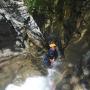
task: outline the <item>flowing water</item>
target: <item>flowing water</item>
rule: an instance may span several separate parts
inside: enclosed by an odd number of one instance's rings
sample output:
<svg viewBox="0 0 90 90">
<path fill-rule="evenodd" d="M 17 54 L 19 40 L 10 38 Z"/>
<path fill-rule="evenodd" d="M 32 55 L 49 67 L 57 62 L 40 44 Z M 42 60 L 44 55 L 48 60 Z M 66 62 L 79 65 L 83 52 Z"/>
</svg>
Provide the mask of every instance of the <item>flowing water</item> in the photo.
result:
<svg viewBox="0 0 90 90">
<path fill-rule="evenodd" d="M 60 74 L 61 76 L 59 69 L 60 71 L 60 66 L 63 65 L 59 62 L 55 62 L 53 65 L 53 68 L 49 68 L 47 69 L 48 71 L 48 75 L 46 76 L 35 76 L 27 78 L 25 82 L 21 85 L 18 86 L 13 84 L 9 84 L 5 89 L 6 90 L 56 90 L 55 87 L 56 89 L 56 85 L 60 80 Z"/>
</svg>

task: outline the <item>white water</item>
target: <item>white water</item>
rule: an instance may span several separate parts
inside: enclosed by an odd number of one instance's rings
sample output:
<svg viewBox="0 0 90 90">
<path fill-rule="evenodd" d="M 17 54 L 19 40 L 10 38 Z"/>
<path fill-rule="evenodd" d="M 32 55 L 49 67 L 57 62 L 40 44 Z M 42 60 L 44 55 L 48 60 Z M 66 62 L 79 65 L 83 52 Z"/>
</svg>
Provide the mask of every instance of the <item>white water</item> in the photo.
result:
<svg viewBox="0 0 90 90">
<path fill-rule="evenodd" d="M 59 76 L 58 73 L 58 71 L 54 68 L 52 69 L 48 69 L 48 75 L 46 77 L 42 76 L 38 76 L 32 77 L 27 78 L 25 82 L 20 86 L 17 86 L 13 84 L 9 84 L 6 88 L 5 90 L 55 90 L 55 85 L 56 87 L 55 82 L 55 78 L 53 77 L 58 76 Z M 56 65 L 57 65 L 57 64 L 56 63 Z"/>
<path fill-rule="evenodd" d="M 14 85 L 12 84 L 8 85 L 6 89 L 4 90 L 52 90 L 51 87 L 50 82 L 48 82 L 48 79 L 44 77 L 29 77 L 31 78 L 27 78 L 27 79 L 23 85 L 19 86 Z"/>
</svg>

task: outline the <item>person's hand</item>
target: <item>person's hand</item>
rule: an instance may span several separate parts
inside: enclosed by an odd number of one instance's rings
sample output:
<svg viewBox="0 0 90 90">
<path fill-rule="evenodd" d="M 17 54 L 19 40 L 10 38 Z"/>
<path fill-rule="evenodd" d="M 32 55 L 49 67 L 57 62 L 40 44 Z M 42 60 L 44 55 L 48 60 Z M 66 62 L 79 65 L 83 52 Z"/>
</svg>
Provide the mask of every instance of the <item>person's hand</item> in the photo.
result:
<svg viewBox="0 0 90 90">
<path fill-rule="evenodd" d="M 49 62 L 54 63 L 55 59 L 54 58 L 49 60 L 51 61 Z"/>
</svg>

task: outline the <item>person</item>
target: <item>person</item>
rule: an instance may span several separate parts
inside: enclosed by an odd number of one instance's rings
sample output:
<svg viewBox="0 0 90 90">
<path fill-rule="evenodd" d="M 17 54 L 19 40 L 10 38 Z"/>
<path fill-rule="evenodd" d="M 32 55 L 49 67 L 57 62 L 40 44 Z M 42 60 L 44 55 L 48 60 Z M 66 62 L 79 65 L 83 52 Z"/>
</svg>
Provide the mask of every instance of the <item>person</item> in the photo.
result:
<svg viewBox="0 0 90 90">
<path fill-rule="evenodd" d="M 48 46 L 50 47 L 46 55 L 45 56 L 44 60 L 44 64 L 48 67 L 52 65 L 57 58 L 58 57 L 58 53 L 56 49 L 56 44 L 54 43 L 52 43 Z"/>
<path fill-rule="evenodd" d="M 47 46 L 49 46 L 49 44 L 53 42 L 54 44 L 55 42 L 57 49 L 56 47 L 58 54 L 59 58 L 62 60 L 64 60 L 65 56 L 64 55 L 64 50 L 62 46 L 61 39 L 57 33 L 56 32 L 52 32 L 50 33 L 45 35 L 46 43 L 47 41 Z M 48 48 L 49 50 L 49 47 Z"/>
</svg>

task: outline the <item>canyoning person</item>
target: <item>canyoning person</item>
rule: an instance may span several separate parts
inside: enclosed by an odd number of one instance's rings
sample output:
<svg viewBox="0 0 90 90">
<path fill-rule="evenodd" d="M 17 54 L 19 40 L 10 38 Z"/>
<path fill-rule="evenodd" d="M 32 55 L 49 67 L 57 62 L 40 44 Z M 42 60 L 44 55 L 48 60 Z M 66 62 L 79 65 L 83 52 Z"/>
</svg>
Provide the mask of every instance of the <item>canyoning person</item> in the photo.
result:
<svg viewBox="0 0 90 90">
<path fill-rule="evenodd" d="M 46 55 L 45 56 L 44 60 L 44 64 L 49 67 L 50 66 L 52 65 L 57 58 L 58 57 L 58 53 L 56 49 L 56 44 L 52 42 L 49 46 L 50 47 Z"/>
<path fill-rule="evenodd" d="M 53 42 L 56 44 L 56 48 L 58 53 L 58 57 L 62 60 L 64 60 L 64 56 L 65 58 L 64 53 L 64 49 L 62 47 L 61 39 L 59 35 L 55 32 L 54 32 L 47 34 L 46 32 L 46 36 L 44 33 L 47 44 L 48 47 L 52 41 Z M 49 47 L 48 48 L 49 50 Z"/>
</svg>

